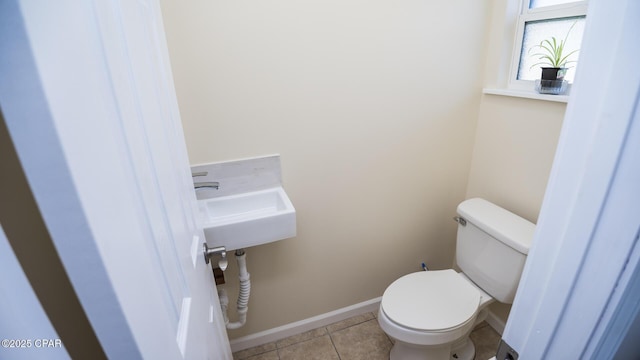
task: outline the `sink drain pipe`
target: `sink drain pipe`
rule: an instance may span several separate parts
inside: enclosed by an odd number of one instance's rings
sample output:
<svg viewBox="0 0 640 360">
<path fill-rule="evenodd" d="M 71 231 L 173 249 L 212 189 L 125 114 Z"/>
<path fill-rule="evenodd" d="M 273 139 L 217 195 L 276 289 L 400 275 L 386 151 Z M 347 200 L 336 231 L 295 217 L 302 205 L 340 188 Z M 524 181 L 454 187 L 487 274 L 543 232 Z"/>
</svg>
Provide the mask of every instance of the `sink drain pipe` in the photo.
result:
<svg viewBox="0 0 640 360">
<path fill-rule="evenodd" d="M 246 263 L 246 254 L 244 249 L 237 249 L 235 254 L 239 270 L 239 279 L 240 283 L 239 288 L 239 293 L 237 301 L 237 305 L 238 321 L 234 322 L 229 322 L 229 320 L 227 312 L 229 301 L 226 291 L 223 287 L 218 290 L 223 316 L 227 329 L 237 329 L 241 327 L 245 324 L 248 310 L 248 303 L 250 295 L 250 275 L 247 270 Z"/>
</svg>

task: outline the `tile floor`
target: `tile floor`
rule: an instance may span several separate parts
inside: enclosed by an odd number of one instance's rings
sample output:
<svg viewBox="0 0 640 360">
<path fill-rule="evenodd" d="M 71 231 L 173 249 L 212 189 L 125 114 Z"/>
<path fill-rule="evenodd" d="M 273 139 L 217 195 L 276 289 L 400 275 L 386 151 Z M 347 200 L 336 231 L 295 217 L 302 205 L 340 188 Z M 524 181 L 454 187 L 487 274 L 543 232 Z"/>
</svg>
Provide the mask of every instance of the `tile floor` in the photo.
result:
<svg viewBox="0 0 640 360">
<path fill-rule="evenodd" d="M 392 346 L 392 341 L 380 328 L 374 313 L 366 313 L 333 324 L 296 335 L 274 342 L 237 352 L 233 354 L 235 360 L 377 360 L 387 360 Z M 483 322 L 477 326 L 471 334 L 472 340 L 476 346 L 476 360 L 486 360 L 494 356 L 501 336 L 487 324 Z"/>
</svg>

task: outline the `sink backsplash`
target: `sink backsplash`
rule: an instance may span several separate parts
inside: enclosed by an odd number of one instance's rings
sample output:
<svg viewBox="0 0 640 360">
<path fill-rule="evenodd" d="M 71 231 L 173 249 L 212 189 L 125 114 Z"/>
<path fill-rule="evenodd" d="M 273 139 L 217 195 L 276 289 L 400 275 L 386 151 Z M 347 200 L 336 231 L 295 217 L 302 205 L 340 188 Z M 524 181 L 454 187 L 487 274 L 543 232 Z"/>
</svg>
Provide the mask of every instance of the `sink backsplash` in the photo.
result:
<svg viewBox="0 0 640 360">
<path fill-rule="evenodd" d="M 203 172 L 207 172 L 207 176 L 200 176 L 192 178 L 194 182 L 218 182 L 219 186 L 218 190 L 206 188 L 196 190 L 197 200 L 224 196 L 282 186 L 280 155 L 276 154 L 266 156 L 235 160 L 195 165 L 191 166 L 191 173 Z"/>
</svg>

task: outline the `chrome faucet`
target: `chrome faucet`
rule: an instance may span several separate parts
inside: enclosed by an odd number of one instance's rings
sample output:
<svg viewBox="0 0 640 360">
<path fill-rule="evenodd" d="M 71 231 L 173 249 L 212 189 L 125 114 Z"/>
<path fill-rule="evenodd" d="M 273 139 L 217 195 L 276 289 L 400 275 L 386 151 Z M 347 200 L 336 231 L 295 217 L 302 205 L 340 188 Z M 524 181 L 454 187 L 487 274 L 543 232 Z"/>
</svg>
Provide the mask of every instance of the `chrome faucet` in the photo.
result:
<svg viewBox="0 0 640 360">
<path fill-rule="evenodd" d="M 208 188 L 217 189 L 215 190 L 219 189 L 219 182 L 195 182 L 194 184 L 194 188 L 197 189 Z"/>
<path fill-rule="evenodd" d="M 220 184 L 218 183 L 220 182 L 194 182 L 194 187 L 196 190 L 205 188 L 212 189 L 219 189 Z M 200 172 L 192 173 L 192 177 L 206 176 L 209 173 L 205 171 L 206 172 Z"/>
</svg>

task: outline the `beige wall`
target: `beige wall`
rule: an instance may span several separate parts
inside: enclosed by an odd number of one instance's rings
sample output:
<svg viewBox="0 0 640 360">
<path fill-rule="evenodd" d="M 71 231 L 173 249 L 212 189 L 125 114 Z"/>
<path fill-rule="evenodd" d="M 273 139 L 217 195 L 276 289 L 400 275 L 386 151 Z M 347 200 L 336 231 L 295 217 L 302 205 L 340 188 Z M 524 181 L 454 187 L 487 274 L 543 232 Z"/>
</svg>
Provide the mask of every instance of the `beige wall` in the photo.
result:
<svg viewBox="0 0 640 360">
<path fill-rule="evenodd" d="M 492 95 L 483 95 L 481 103 L 466 197 L 482 197 L 503 207 L 535 223 L 537 220 L 556 149 L 566 105 L 561 103 Z M 495 303 L 490 307 L 493 312 L 506 322 L 510 308 L 509 305 Z"/>
<path fill-rule="evenodd" d="M 465 198 L 481 92 L 489 2 L 460 0 L 440 2 L 392 1 L 305 1 L 289 0 L 252 2 L 214 0 L 198 2 L 163 2 L 163 12 L 176 88 L 191 162 L 195 164 L 275 153 L 281 153 L 284 185 L 298 212 L 298 237 L 247 250 L 253 288 L 246 327 L 229 333 L 232 338 L 261 331 L 378 297 L 393 280 L 406 273 L 417 270 L 423 260 L 434 270 L 452 266 L 456 225 L 451 219 L 459 202 Z M 237 283 L 234 264 L 227 273 L 228 289 L 235 297 Z"/>
<path fill-rule="evenodd" d="M 467 191 L 467 197 L 483 197 L 535 223 L 540 209 L 557 144 L 566 106 L 562 103 L 492 95 L 483 95 L 481 103 Z"/>
</svg>

